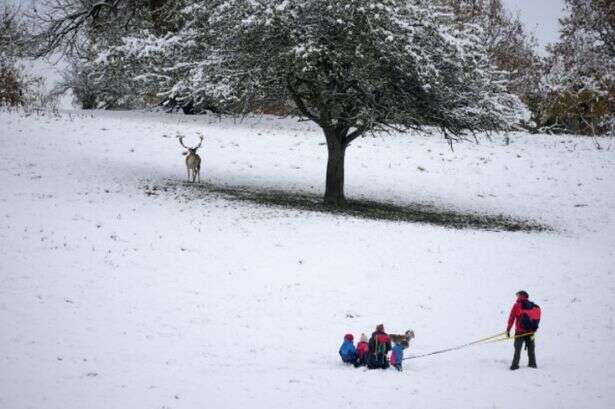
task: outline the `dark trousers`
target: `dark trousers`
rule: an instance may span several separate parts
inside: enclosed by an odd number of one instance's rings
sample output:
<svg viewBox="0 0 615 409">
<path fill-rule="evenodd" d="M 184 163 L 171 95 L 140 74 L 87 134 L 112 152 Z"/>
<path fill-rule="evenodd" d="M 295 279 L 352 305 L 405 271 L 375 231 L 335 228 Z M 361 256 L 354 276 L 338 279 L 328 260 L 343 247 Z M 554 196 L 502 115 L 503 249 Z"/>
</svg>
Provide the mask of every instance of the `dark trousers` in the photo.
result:
<svg viewBox="0 0 615 409">
<path fill-rule="evenodd" d="M 368 362 L 368 354 L 364 352 L 363 356 L 357 358 L 356 362 L 354 364 L 355 367 L 366 366 L 367 366 Z"/>
<path fill-rule="evenodd" d="M 368 369 L 375 369 L 379 368 L 386 369 L 390 366 L 389 365 L 386 354 L 380 353 L 376 353 L 378 354 L 370 354 L 369 358 L 367 363 Z"/>
<path fill-rule="evenodd" d="M 530 335 L 520 336 L 514 339 L 514 355 L 511 367 L 518 367 L 519 365 L 520 357 L 523 345 L 525 344 L 528 354 L 528 364 L 532 367 L 536 367 L 535 347 L 535 343 L 533 338 L 533 334 L 528 334 Z"/>
</svg>

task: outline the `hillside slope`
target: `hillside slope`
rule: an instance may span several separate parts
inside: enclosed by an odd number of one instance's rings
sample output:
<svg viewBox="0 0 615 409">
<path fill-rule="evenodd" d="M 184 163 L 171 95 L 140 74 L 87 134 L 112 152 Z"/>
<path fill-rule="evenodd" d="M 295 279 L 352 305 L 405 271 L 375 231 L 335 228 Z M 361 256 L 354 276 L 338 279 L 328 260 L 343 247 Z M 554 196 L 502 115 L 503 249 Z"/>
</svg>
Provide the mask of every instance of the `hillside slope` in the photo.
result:
<svg viewBox="0 0 615 409">
<path fill-rule="evenodd" d="M 552 232 L 522 233 L 451 229 L 433 225 L 379 221 L 265 206 L 235 200 L 209 191 L 207 187 L 234 187 L 319 193 L 323 190 L 326 153 L 323 137 L 314 126 L 288 119 L 249 118 L 244 121 L 147 113 L 65 113 L 60 117 L 0 113 L 0 407 L 14 409 L 203 408 L 366 408 L 370 407 L 455 408 L 516 408 L 522 403 L 537 408 L 606 408 L 615 405 L 614 297 L 615 293 L 615 147 L 602 140 L 605 149 L 596 151 L 590 138 L 512 135 L 508 146 L 501 137 L 456 145 L 454 153 L 439 136 L 396 135 L 360 139 L 349 149 L 347 159 L 347 195 L 398 203 L 417 203 L 438 208 L 528 218 L 554 227 Z M 516 291 L 525 288 L 544 311 L 537 343 L 538 370 L 508 371 L 513 347 L 507 341 L 404 362 L 404 372 L 363 371 L 341 365 L 336 352 L 345 332 L 368 333 L 381 321 L 391 333 L 413 328 L 417 335 L 409 352 L 417 354 L 463 343 L 502 331 Z M 204 188 L 186 185 L 182 151 L 173 136 L 179 131 L 189 136 L 200 130 L 207 136 L 202 152 Z"/>
</svg>

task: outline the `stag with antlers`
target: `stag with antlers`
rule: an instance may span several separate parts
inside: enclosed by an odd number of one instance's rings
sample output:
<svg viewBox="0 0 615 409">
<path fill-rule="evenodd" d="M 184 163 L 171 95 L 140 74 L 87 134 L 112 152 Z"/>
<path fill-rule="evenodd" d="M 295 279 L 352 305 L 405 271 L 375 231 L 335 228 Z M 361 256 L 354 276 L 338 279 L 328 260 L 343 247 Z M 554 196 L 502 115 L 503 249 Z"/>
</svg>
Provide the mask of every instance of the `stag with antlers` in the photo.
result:
<svg viewBox="0 0 615 409">
<path fill-rule="evenodd" d="M 183 136 L 179 135 L 178 136 L 179 141 L 182 147 L 188 150 L 181 155 L 186 155 L 186 164 L 188 180 L 189 182 L 191 181 L 194 183 L 197 179 L 200 183 L 200 171 L 201 159 L 197 152 L 201 145 L 203 141 L 203 136 L 199 134 L 200 141 L 198 145 L 192 148 L 186 146 L 183 142 Z"/>
</svg>

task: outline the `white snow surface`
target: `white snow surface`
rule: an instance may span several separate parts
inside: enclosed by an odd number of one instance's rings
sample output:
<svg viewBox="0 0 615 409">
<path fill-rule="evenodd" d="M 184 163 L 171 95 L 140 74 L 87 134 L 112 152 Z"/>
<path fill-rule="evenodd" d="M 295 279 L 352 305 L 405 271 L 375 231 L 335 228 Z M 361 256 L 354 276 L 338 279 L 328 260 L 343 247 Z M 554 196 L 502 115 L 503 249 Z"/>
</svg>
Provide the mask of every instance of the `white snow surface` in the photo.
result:
<svg viewBox="0 0 615 409">
<path fill-rule="evenodd" d="M 347 195 L 400 203 L 422 203 L 444 208 L 528 218 L 554 227 L 554 232 L 528 233 L 453 229 L 426 224 L 380 221 L 265 206 L 232 200 L 216 194 L 188 199 L 171 192 L 147 195 L 145 187 L 177 181 L 188 193 L 204 188 L 184 184 L 185 170 L 175 132 L 180 131 L 194 144 L 197 130 L 204 133 L 202 177 L 211 186 L 244 186 L 265 190 L 323 192 L 326 152 L 323 135 L 313 124 L 265 116 L 237 121 L 206 116 L 192 117 L 157 113 L 80 111 L 55 116 L 0 112 L 0 409 L 211 408 L 515 408 L 610 408 L 615 406 L 615 334 L 614 325 L 615 265 L 615 145 L 605 139 L 597 151 L 591 138 L 512 134 L 508 146 L 502 137 L 455 145 L 454 153 L 440 136 L 402 135 L 367 137 L 356 141 L 347 152 Z M 370 334 L 379 322 L 395 334 L 412 327 L 417 335 L 406 354 L 419 354 L 460 344 L 503 331 L 516 290 L 525 289 L 544 312 L 537 340 L 538 370 L 528 368 L 525 354 L 519 371 L 511 372 L 512 342 L 495 343 L 403 362 L 404 372 L 356 369 L 341 364 L 337 352 L 345 332 Z"/>
</svg>

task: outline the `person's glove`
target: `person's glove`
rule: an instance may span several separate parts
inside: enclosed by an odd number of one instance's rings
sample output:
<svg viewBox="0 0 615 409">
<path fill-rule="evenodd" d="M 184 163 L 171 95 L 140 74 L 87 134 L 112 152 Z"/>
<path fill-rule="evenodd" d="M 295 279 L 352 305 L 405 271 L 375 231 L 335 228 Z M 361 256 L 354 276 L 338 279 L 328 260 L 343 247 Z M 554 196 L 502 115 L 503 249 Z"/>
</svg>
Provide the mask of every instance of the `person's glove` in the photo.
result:
<svg viewBox="0 0 615 409">
<path fill-rule="evenodd" d="M 507 330 L 506 333 L 506 337 L 509 338 L 510 338 L 510 330 Z"/>
</svg>

